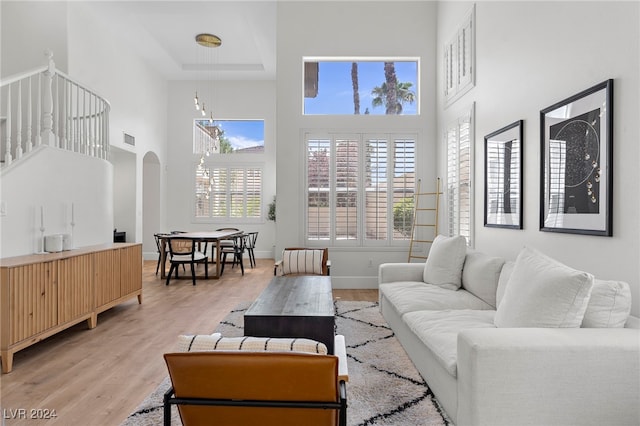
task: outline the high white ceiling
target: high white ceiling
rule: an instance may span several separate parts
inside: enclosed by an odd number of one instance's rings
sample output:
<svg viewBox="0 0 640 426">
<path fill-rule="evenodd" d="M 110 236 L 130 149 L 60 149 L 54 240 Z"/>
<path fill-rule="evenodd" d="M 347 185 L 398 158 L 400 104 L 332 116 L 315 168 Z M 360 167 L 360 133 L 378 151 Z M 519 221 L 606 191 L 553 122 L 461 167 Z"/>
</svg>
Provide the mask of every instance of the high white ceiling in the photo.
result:
<svg viewBox="0 0 640 426">
<path fill-rule="evenodd" d="M 131 46 L 168 80 L 264 80 L 275 79 L 276 57 L 276 1 L 229 1 L 209 0 L 205 1 L 124 1 L 88 2 L 84 6 L 92 8 L 102 18 L 110 20 L 125 39 L 127 44 Z M 211 33 L 222 38 L 222 45 L 216 49 L 199 46 L 195 41 L 195 36 L 200 33 Z"/>
</svg>

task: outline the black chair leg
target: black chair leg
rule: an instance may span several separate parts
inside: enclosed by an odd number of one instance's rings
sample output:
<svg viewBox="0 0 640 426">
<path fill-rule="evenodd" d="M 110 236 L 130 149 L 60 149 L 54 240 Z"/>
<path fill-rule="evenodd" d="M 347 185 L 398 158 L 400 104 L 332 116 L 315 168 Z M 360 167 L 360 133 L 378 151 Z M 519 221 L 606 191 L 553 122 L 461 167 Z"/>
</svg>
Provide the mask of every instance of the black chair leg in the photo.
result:
<svg viewBox="0 0 640 426">
<path fill-rule="evenodd" d="M 224 251 L 221 255 L 221 264 L 220 275 L 222 275 L 224 271 L 224 267 L 225 267 L 227 253 L 225 252 Z"/>
<path fill-rule="evenodd" d="M 192 282 L 195 287 L 196 283 L 195 266 L 194 264 L 193 261 L 190 265 L 191 265 L 191 268 Z"/>
<path fill-rule="evenodd" d="M 158 273 L 159 268 L 160 264 L 160 255 L 158 258 L 155 274 L 157 275 Z"/>
<path fill-rule="evenodd" d="M 242 274 L 243 275 L 244 275 L 244 271 L 243 258 L 242 253 L 240 253 L 235 256 L 241 268 Z"/>
<path fill-rule="evenodd" d="M 177 269 L 174 264 L 171 264 L 169 271 L 169 272 L 167 275 L 166 281 L 166 285 L 169 285 L 170 280 L 172 272 L 173 272 L 175 268 L 176 272 L 176 278 L 177 276 Z"/>
</svg>

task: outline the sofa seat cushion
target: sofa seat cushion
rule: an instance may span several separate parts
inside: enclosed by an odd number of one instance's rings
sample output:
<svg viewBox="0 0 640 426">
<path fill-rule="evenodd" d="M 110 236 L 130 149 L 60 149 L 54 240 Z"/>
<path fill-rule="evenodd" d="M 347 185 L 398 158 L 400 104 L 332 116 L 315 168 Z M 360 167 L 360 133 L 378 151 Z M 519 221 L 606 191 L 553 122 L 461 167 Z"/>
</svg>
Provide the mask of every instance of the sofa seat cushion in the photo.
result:
<svg viewBox="0 0 640 426">
<path fill-rule="evenodd" d="M 401 316 L 409 312 L 424 310 L 464 309 L 487 310 L 495 309 L 474 295 L 463 289 L 457 290 L 450 290 L 421 282 L 395 282 L 393 283 L 380 284 L 379 289 L 380 293 L 392 304 Z"/>
<path fill-rule="evenodd" d="M 425 311 L 408 312 L 403 319 L 412 332 L 418 337 L 452 377 L 457 377 L 457 339 L 459 331 L 475 328 L 495 328 L 494 321 L 495 311 L 487 310 L 466 310 Z"/>
</svg>

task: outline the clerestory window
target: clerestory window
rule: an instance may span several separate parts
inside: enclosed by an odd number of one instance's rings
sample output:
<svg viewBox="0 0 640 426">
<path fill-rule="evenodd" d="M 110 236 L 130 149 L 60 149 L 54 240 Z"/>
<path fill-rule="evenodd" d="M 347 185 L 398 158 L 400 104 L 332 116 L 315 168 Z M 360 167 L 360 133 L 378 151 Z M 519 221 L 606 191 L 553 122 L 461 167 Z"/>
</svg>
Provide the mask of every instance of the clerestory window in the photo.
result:
<svg viewBox="0 0 640 426">
<path fill-rule="evenodd" d="M 418 85 L 419 63 L 417 58 L 304 58 L 304 91 L 303 114 L 309 115 L 419 115 L 419 89 Z"/>
</svg>

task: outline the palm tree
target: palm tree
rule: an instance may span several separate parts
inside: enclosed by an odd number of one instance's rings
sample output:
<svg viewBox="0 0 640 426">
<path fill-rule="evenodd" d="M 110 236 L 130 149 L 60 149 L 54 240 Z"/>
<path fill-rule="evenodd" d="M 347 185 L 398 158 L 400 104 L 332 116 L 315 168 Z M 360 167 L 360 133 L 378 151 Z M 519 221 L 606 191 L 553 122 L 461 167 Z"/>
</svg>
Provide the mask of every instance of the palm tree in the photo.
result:
<svg viewBox="0 0 640 426">
<path fill-rule="evenodd" d="M 407 103 L 412 104 L 415 100 L 415 93 L 411 91 L 412 83 L 408 82 L 400 82 L 396 84 L 395 96 L 396 100 L 395 107 L 393 110 L 387 105 L 388 99 L 387 93 L 390 91 L 386 83 L 382 83 L 382 85 L 374 88 L 372 91 L 373 98 L 372 103 L 373 108 L 384 105 L 386 108 L 387 114 L 401 114 L 403 110 L 403 104 Z"/>
<path fill-rule="evenodd" d="M 392 62 L 385 62 L 384 67 L 385 81 L 388 89 L 386 93 L 386 114 L 397 114 L 398 112 L 397 107 L 398 103 L 396 93 L 397 77 L 395 71 L 395 64 Z"/>
<path fill-rule="evenodd" d="M 381 86 L 373 88 L 372 93 L 374 97 L 372 101 L 372 106 L 375 107 L 384 105 L 386 109 L 386 114 L 401 114 L 403 110 L 403 104 L 408 103 L 412 104 L 415 100 L 415 93 L 411 91 L 412 83 L 408 82 L 398 82 L 395 70 L 395 66 L 393 62 L 384 62 L 385 81 Z"/>
<path fill-rule="evenodd" d="M 358 87 L 359 87 L 358 76 L 358 66 L 357 62 L 353 62 L 351 69 L 351 76 L 353 89 L 354 111 L 355 116 L 360 114 L 360 103 Z"/>
</svg>

